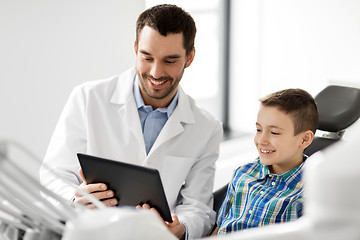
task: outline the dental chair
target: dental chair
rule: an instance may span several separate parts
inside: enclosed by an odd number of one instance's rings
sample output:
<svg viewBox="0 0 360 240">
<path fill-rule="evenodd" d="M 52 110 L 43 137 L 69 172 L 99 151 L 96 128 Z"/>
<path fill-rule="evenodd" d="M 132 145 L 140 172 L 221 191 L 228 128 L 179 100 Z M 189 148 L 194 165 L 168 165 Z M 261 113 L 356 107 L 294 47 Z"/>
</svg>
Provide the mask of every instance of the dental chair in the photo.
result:
<svg viewBox="0 0 360 240">
<path fill-rule="evenodd" d="M 330 145 L 340 140 L 344 134 L 345 130 L 355 123 L 360 118 L 360 89 L 358 88 L 347 87 L 343 86 L 331 85 L 322 90 L 315 98 L 318 107 L 319 117 L 319 124 L 316 135 L 313 141 L 309 147 L 303 152 L 309 156 L 318 151 L 324 149 Z"/>
<path fill-rule="evenodd" d="M 345 130 L 355 123 L 360 117 L 360 89 L 358 88 L 349 87 L 334 85 L 330 85 L 325 88 L 315 97 L 315 101 L 317 104 L 319 115 L 319 126 L 313 141 L 310 146 L 305 149 L 304 154 L 309 156 L 318 151 L 322 150 L 341 139 L 344 134 Z M 227 191 L 228 184 L 213 192 L 214 200 L 214 205 L 213 209 L 217 212 Z"/>
</svg>

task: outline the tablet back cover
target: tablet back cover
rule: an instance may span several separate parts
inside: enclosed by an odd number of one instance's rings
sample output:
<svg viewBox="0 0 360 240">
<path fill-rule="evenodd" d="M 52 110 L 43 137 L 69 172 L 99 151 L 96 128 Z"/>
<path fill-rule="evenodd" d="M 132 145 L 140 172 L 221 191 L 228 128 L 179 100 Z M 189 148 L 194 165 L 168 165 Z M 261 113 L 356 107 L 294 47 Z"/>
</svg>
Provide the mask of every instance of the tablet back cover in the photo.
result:
<svg viewBox="0 0 360 240">
<path fill-rule="evenodd" d="M 109 189 L 113 190 L 119 206 L 136 206 L 140 204 L 147 203 L 152 207 L 155 207 L 165 221 L 172 222 L 171 216 L 161 180 L 158 170 L 141 166 L 131 164 L 98 157 L 79 153 L 77 155 L 87 183 L 105 183 Z"/>
</svg>

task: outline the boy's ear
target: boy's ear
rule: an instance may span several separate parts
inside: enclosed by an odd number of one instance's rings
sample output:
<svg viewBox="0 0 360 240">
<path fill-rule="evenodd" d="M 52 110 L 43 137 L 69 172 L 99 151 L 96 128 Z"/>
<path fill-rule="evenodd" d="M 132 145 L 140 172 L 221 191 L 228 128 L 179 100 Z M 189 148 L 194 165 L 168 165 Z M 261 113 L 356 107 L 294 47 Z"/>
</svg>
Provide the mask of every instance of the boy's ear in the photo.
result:
<svg viewBox="0 0 360 240">
<path fill-rule="evenodd" d="M 301 148 L 304 149 L 308 147 L 312 142 L 314 138 L 314 133 L 310 130 L 308 130 L 303 133 L 303 136 L 301 144 Z"/>
</svg>

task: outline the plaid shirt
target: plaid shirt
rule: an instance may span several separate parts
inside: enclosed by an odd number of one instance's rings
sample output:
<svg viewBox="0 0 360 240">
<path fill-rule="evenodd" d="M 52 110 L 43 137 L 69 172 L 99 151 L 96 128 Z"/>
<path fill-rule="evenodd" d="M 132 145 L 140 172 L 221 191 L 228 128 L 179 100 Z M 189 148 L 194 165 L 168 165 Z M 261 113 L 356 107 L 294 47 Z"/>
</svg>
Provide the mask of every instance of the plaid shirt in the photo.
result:
<svg viewBox="0 0 360 240">
<path fill-rule="evenodd" d="M 301 180 L 302 170 L 304 162 L 298 167 L 283 174 L 271 174 L 267 166 L 261 164 L 259 158 L 255 162 L 247 164 L 238 168 L 235 172 L 232 181 L 229 185 L 226 196 L 218 212 L 217 224 L 219 228 L 218 234 L 223 234 L 234 231 L 276 223 L 289 221 L 297 219 L 302 215 L 303 203 L 303 184 Z M 304 161 L 308 158 L 304 154 Z"/>
</svg>

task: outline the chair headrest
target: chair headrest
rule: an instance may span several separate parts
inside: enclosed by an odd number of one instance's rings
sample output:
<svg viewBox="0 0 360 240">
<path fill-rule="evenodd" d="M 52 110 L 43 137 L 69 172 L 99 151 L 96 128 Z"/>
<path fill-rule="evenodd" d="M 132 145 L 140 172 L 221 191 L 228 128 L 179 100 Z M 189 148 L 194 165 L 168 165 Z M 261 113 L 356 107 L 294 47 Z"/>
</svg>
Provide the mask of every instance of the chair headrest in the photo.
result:
<svg viewBox="0 0 360 240">
<path fill-rule="evenodd" d="M 360 89 L 358 88 L 340 86 L 334 85 L 330 85 L 320 92 L 315 98 L 318 107 L 319 117 L 319 125 L 318 129 L 325 131 L 332 132 L 337 132 L 345 129 L 352 125 L 360 116 Z"/>
</svg>

